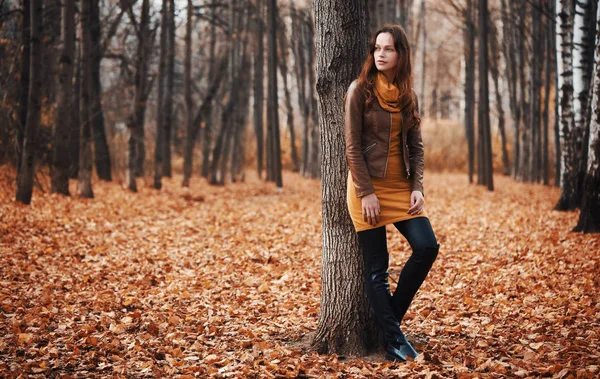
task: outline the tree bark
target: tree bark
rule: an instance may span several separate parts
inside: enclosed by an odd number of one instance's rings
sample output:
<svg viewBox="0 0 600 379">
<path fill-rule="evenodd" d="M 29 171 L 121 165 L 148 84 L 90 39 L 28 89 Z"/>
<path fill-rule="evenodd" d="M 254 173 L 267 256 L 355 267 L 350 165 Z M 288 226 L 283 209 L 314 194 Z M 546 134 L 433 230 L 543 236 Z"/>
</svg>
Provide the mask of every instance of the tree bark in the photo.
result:
<svg viewBox="0 0 600 379">
<path fill-rule="evenodd" d="M 22 148 L 21 166 L 18 172 L 17 183 L 16 200 L 24 204 L 30 204 L 32 195 L 33 185 L 33 180 L 35 173 L 35 154 L 38 148 L 37 131 L 40 123 L 41 113 L 42 64 L 43 52 L 43 36 L 44 32 L 43 21 L 43 0 L 33 0 L 30 6 L 30 14 L 23 16 L 30 18 L 30 36 L 29 41 L 30 45 L 29 49 L 30 53 L 29 64 L 29 82 L 26 121 L 24 125 L 24 130 Z"/>
<path fill-rule="evenodd" d="M 465 130 L 468 147 L 468 170 L 469 182 L 473 184 L 473 178 L 475 166 L 475 38 L 474 9 L 472 0 L 467 0 L 465 31 L 465 77 Z"/>
<path fill-rule="evenodd" d="M 99 179 L 107 181 L 112 181 L 110 153 L 105 130 L 104 116 L 101 97 L 101 78 L 100 74 L 101 70 L 101 61 L 103 57 L 103 49 L 101 43 L 102 36 L 100 19 L 99 0 L 94 0 L 91 2 L 90 15 L 90 35 L 92 47 L 92 61 L 91 65 L 92 75 L 91 114 L 92 119 L 91 126 L 93 130 L 94 152 L 94 156 L 96 171 Z"/>
<path fill-rule="evenodd" d="M 263 165 L 264 159 L 264 124 L 263 120 L 264 98 L 264 30 L 263 25 L 264 5 L 263 0 L 257 0 L 256 15 L 256 37 L 257 49 L 254 58 L 254 76 L 253 81 L 254 89 L 254 103 L 253 107 L 254 123 L 254 127 L 257 145 L 257 170 L 259 178 L 262 178 Z"/>
<path fill-rule="evenodd" d="M 92 71 L 92 48 L 90 24 L 92 0 L 82 0 L 81 7 L 81 18 L 80 22 L 81 32 L 82 56 L 81 69 L 81 92 L 80 115 L 81 130 L 80 135 L 80 150 L 79 163 L 78 192 L 81 197 L 90 198 L 94 197 L 91 183 L 92 169 L 92 151 L 91 147 L 92 141 Z"/>
<path fill-rule="evenodd" d="M 207 178 L 209 177 L 211 164 L 210 157 L 213 134 L 212 130 L 213 126 L 212 105 L 212 101 L 207 103 L 206 112 L 204 118 L 204 126 L 202 129 L 203 138 L 202 139 L 203 143 L 202 152 L 203 156 L 202 167 L 202 177 Z M 209 77 L 213 79 L 213 75 L 215 64 L 216 30 L 216 0 L 211 0 L 211 15 L 209 49 Z M 219 88 L 216 85 L 215 91 Z M 221 81 L 221 77 L 219 77 L 219 82 Z"/>
<path fill-rule="evenodd" d="M 277 35 L 277 17 L 278 13 L 277 4 L 277 0 L 268 0 L 268 81 L 268 116 L 269 124 L 268 126 L 271 151 L 270 155 L 272 160 L 271 165 L 272 173 L 271 178 L 279 189 L 283 186 L 282 175 L 280 137 L 278 107 L 277 63 L 277 45 L 276 41 Z"/>
<path fill-rule="evenodd" d="M 310 136 L 311 142 L 309 148 L 309 163 L 310 171 L 308 177 L 313 178 L 319 178 L 321 175 L 321 158 L 320 137 L 319 124 L 318 103 L 315 91 L 316 89 L 316 83 L 315 74 L 316 70 L 315 59 L 315 32 L 313 27 L 314 23 L 312 18 L 312 14 L 308 12 L 307 35 L 306 41 L 309 41 L 307 60 L 309 79 L 309 93 L 308 97 L 310 102 L 310 111 L 311 123 Z"/>
<path fill-rule="evenodd" d="M 543 34 L 541 12 L 541 1 L 538 0 L 536 5 L 532 5 L 532 19 L 531 23 L 532 27 L 531 33 L 532 57 L 530 65 L 530 110 L 531 118 L 529 146 L 529 159 L 527 163 L 528 168 L 527 177 L 529 181 L 535 182 L 539 182 L 541 178 L 541 116 L 541 102 L 542 68 L 539 57 L 544 57 L 543 42 Z"/>
<path fill-rule="evenodd" d="M 498 32 L 494 21 L 490 20 L 489 24 L 490 32 L 490 70 L 494 84 L 496 103 L 496 107 L 498 114 L 498 128 L 501 138 L 501 144 L 503 167 L 503 175 L 510 175 L 510 165 L 508 155 L 505 127 L 505 118 L 502 97 L 502 92 L 499 85 L 499 79 L 500 75 L 498 66 L 500 61 L 500 50 L 498 46 Z"/>
<path fill-rule="evenodd" d="M 186 140 L 186 148 L 184 156 L 184 178 L 181 186 L 188 187 L 192 169 L 193 148 L 196 137 L 193 128 L 193 118 L 192 114 L 193 110 L 193 101 L 191 93 L 191 58 L 192 32 L 193 12 L 194 12 L 192 0 L 187 0 L 187 15 L 185 41 L 184 72 L 184 98 L 185 106 Z"/>
<path fill-rule="evenodd" d="M 168 14 L 168 0 L 163 0 L 161 8 L 161 27 L 159 43 L 160 47 L 157 93 L 156 141 L 155 145 L 154 174 L 153 188 L 157 189 L 161 189 L 164 164 L 164 146 L 165 140 L 164 136 L 165 122 L 164 96 L 166 76 L 167 46 L 167 36 L 169 27 Z M 186 60 L 187 58 L 187 52 L 188 35 L 186 30 Z M 188 79 L 186 70 L 186 75 L 185 80 Z M 188 95 L 186 91 L 186 101 Z M 190 22 L 188 17 L 188 23 Z"/>
<path fill-rule="evenodd" d="M 561 180 L 560 184 L 561 192 L 559 200 L 555 207 L 556 210 L 572 210 L 577 207 L 578 201 L 575 197 L 576 193 L 577 173 L 575 151 L 575 130 L 573 110 L 573 26 L 572 21 L 573 17 L 572 13 L 573 11 L 571 1 L 567 0 L 557 0 L 557 33 L 560 39 L 560 51 L 556 52 L 560 54 L 559 64 L 557 72 L 559 84 L 560 96 L 560 122 Z"/>
<path fill-rule="evenodd" d="M 54 128 L 54 135 L 52 147 L 53 152 L 51 182 L 51 192 L 69 196 L 69 171 L 70 167 L 69 146 L 69 141 L 71 125 L 71 116 L 72 112 L 71 107 L 74 52 L 74 35 L 75 23 L 74 0 L 65 0 L 61 8 L 61 54 L 59 62 L 59 73 L 57 79 L 57 95 Z"/>
<path fill-rule="evenodd" d="M 584 189 L 580 217 L 574 231 L 589 233 L 600 233 L 600 9 L 598 9 L 596 19 L 597 24 L 596 31 L 595 54 L 595 72 L 593 78 L 593 92 L 591 117 L 591 121 L 589 127 L 589 137 L 586 174 L 584 182 Z"/>
<path fill-rule="evenodd" d="M 482 147 L 482 161 L 479 162 L 483 167 L 482 173 L 484 178 L 481 184 L 486 185 L 490 191 L 494 189 L 493 182 L 493 175 L 489 110 L 488 68 L 488 15 L 487 0 L 480 0 L 479 3 L 479 61 L 479 117 L 478 117 L 480 133 L 479 134 L 481 138 L 479 142 Z"/>
<path fill-rule="evenodd" d="M 298 172 L 300 168 L 299 160 L 295 142 L 294 121 L 294 111 L 291 99 L 291 94 L 288 83 L 288 70 L 287 63 L 289 59 L 289 47 L 285 31 L 285 25 L 280 17 L 278 17 L 278 24 L 281 31 L 276 42 L 279 42 L 279 55 L 278 64 L 280 73 L 281 73 L 285 98 L 285 103 L 287 114 L 287 125 L 290 136 L 290 146 L 292 162 L 292 171 Z"/>
<path fill-rule="evenodd" d="M 27 120 L 30 82 L 31 35 L 31 0 L 23 0 L 23 13 L 21 27 L 21 64 L 20 73 L 19 106 L 16 139 L 16 147 L 17 177 L 19 177 L 22 163 L 23 153 L 23 144 L 25 137 L 25 131 Z"/>
<path fill-rule="evenodd" d="M 367 45 L 367 14 L 366 3 L 361 0 L 315 0 L 317 66 L 319 102 L 319 120 L 321 126 L 322 166 L 322 191 L 323 249 L 321 306 L 317 330 L 311 347 L 320 353 L 363 355 L 376 345 L 378 334 L 370 313 L 364 289 L 363 274 L 364 268 L 357 237 L 347 210 L 346 199 L 346 188 L 348 168 L 344 153 L 345 145 L 343 126 L 344 121 L 341 101 L 352 80 L 358 75 Z"/>
<path fill-rule="evenodd" d="M 136 31 L 138 35 L 138 41 L 136 61 L 135 83 L 135 91 L 134 100 L 132 106 L 132 111 L 128 121 L 128 126 L 130 133 L 128 144 L 128 158 L 127 181 L 128 189 L 137 193 L 137 187 L 135 177 L 143 175 L 143 165 L 145 157 L 144 136 L 144 126 L 147 97 L 146 89 L 147 85 L 147 77 L 148 65 L 147 58 L 149 54 L 149 0 L 142 0 L 141 15 L 138 28 Z M 134 22 L 135 20 L 134 16 L 131 11 L 130 16 Z"/>
<path fill-rule="evenodd" d="M 174 91 L 174 72 L 175 50 L 175 4 L 174 0 L 169 0 L 168 28 L 167 61 L 167 69 L 165 102 L 164 113 L 165 111 L 164 126 L 163 163 L 162 175 L 168 177 L 172 177 L 172 163 L 171 144 L 174 119 L 173 114 L 173 107 L 174 101 L 173 97 Z"/>
<path fill-rule="evenodd" d="M 81 42 L 77 44 L 77 59 L 75 62 L 75 76 L 73 85 L 71 117 L 72 117 L 70 124 L 70 144 L 69 148 L 70 164 L 70 178 L 74 179 L 78 178 L 79 172 L 79 161 L 80 139 L 80 128 L 81 130 L 80 115 L 81 87 Z M 77 28 L 80 35 L 80 28 Z M 77 35 L 77 31 L 73 36 Z"/>
</svg>

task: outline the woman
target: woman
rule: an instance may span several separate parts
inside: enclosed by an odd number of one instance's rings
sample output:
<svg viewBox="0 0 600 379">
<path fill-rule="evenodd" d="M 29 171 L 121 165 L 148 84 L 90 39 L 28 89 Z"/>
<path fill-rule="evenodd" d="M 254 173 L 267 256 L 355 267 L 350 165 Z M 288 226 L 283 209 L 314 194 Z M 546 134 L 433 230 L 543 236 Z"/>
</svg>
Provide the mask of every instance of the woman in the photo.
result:
<svg viewBox="0 0 600 379">
<path fill-rule="evenodd" d="M 347 201 L 349 211 L 363 251 L 366 287 L 376 320 L 382 328 L 386 345 L 386 359 L 403 362 L 409 357 L 414 359 L 418 354 L 400 329 L 400 323 L 412 300 L 428 273 L 438 254 L 439 246 L 424 208 L 423 179 L 424 149 L 422 144 L 417 99 L 412 87 L 410 49 L 404 29 L 397 25 L 386 25 L 375 33 L 371 41 L 369 54 L 363 65 L 360 75 L 350 86 L 345 99 L 345 123 L 346 155 L 349 166 Z M 388 255 L 385 228 L 386 224 L 393 224 L 409 243 L 413 253 L 402 270 L 395 293 L 391 296 L 388 281 Z"/>
</svg>

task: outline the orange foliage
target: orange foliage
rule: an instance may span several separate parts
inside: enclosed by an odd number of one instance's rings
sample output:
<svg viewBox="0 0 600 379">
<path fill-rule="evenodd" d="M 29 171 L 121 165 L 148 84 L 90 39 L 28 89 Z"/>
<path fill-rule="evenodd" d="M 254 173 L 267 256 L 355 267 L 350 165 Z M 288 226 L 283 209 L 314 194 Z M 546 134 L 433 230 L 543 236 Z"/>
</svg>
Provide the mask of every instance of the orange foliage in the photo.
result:
<svg viewBox="0 0 600 379">
<path fill-rule="evenodd" d="M 594 378 L 599 376 L 598 284 L 600 236 L 569 233 L 579 214 L 551 210 L 559 195 L 558 189 L 518 183 L 496 175 L 496 192 L 468 185 L 466 175 L 425 172 L 428 213 L 441 246 L 440 254 L 401 326 L 421 353 L 416 361 L 402 364 L 383 363 L 381 354 L 361 358 L 314 354 L 304 350 L 317 325 L 319 311 L 321 248 L 320 183 L 285 171 L 283 192 L 278 193 L 272 184 L 258 181 L 254 172 L 246 172 L 247 182 L 210 188 L 203 179 L 194 179 L 190 189 L 180 188 L 181 176 L 163 180 L 163 191 L 152 190 L 146 182 L 136 195 L 113 183 L 94 182 L 95 199 L 67 198 L 35 190 L 31 207 L 14 202 L 14 173 L 0 166 L 0 368 L 0 377 L 71 375 L 75 377 L 344 377 L 361 378 L 390 377 L 455 378 L 517 377 Z M 391 278 L 396 279 L 411 250 L 405 240 L 390 227 L 388 235 Z"/>
</svg>

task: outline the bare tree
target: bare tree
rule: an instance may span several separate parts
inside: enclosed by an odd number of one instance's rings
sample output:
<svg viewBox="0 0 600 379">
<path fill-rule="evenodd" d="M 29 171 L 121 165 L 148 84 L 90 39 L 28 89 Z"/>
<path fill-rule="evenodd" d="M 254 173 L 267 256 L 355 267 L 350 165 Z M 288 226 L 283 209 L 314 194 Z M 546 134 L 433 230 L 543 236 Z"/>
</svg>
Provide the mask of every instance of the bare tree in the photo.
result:
<svg viewBox="0 0 600 379">
<path fill-rule="evenodd" d="M 283 186 L 282 178 L 281 155 L 278 108 L 277 61 L 277 45 L 276 41 L 277 35 L 277 16 L 278 12 L 277 5 L 277 0 L 268 0 L 267 4 L 268 14 L 268 31 L 267 35 L 268 57 L 268 103 L 267 107 L 268 117 L 268 129 L 267 137 L 268 141 L 267 146 L 268 151 L 267 156 L 267 167 L 269 171 L 267 175 L 267 179 L 275 182 L 278 189 Z"/>
<path fill-rule="evenodd" d="M 25 204 L 30 204 L 33 187 L 33 179 L 35 172 L 35 154 L 37 150 L 37 137 L 36 133 L 40 123 L 41 113 L 41 107 L 42 67 L 44 27 L 43 22 L 43 0 L 33 0 L 30 6 L 30 14 L 24 17 L 30 17 L 30 37 L 28 42 L 30 43 L 30 59 L 29 82 L 27 114 L 23 137 L 21 163 L 17 178 L 17 183 L 16 200 Z"/>
<path fill-rule="evenodd" d="M 281 73 L 285 98 L 285 103 L 287 114 L 287 124 L 290 135 L 290 146 L 292 161 L 292 171 L 297 172 L 299 171 L 299 160 L 295 143 L 294 120 L 294 110 L 292 105 L 290 89 L 288 83 L 288 71 L 287 62 L 289 59 L 289 45 L 285 25 L 280 16 L 278 21 L 280 32 L 277 40 L 279 43 L 279 53 L 278 64 L 280 73 Z"/>
<path fill-rule="evenodd" d="M 560 183 L 561 193 L 560 198 L 555 208 L 558 210 L 571 210 L 576 208 L 578 200 L 574 197 L 576 193 L 577 173 L 574 148 L 575 142 L 575 130 L 573 110 L 572 106 L 573 102 L 573 58 L 572 54 L 573 38 L 573 10 L 571 0 L 559 0 L 557 3 L 557 28 L 560 28 L 557 33 L 560 39 L 559 49 L 561 50 L 556 52 L 560 57 L 557 70 L 560 94 L 560 106 L 559 110 L 561 126 L 560 130 L 561 172 L 561 179 Z"/>
<path fill-rule="evenodd" d="M 51 191 L 69 196 L 69 171 L 70 167 L 69 146 L 69 141 L 71 125 L 72 87 L 74 55 L 74 37 L 75 25 L 74 0 L 65 0 L 61 8 L 61 51 L 59 73 L 57 78 L 58 86 L 54 127 L 52 171 Z"/>
<path fill-rule="evenodd" d="M 82 56 L 81 65 L 81 89 L 80 112 L 80 121 L 81 125 L 80 140 L 79 172 L 78 179 L 78 191 L 80 196 L 90 198 L 94 197 L 91 183 L 92 169 L 92 151 L 91 147 L 92 141 L 92 73 L 92 48 L 90 24 L 91 2 L 94 0 L 82 0 L 80 25 L 81 33 Z"/>
<path fill-rule="evenodd" d="M 169 16 L 168 14 L 169 0 L 163 0 L 161 8 L 161 29 L 159 43 L 160 48 L 159 57 L 159 63 L 157 91 L 157 104 L 156 137 L 154 167 L 154 180 L 153 187 L 160 190 L 162 186 L 161 178 L 162 180 L 164 166 L 165 122 L 166 115 L 164 106 L 167 58 L 167 38 L 169 27 Z M 191 31 L 187 31 L 191 26 L 190 14 L 188 9 L 188 25 L 186 28 L 186 70 L 187 70 L 188 38 L 191 39 Z M 186 105 L 189 94 L 188 72 L 186 71 L 185 77 Z"/>
<path fill-rule="evenodd" d="M 148 73 L 148 58 L 150 50 L 149 9 L 149 0 L 142 0 L 141 15 L 139 23 L 137 22 L 130 3 L 125 4 L 131 21 L 134 25 L 138 40 L 135 68 L 135 93 L 131 113 L 128 120 L 128 126 L 130 133 L 128 144 L 128 156 L 127 183 L 129 190 L 137 192 L 136 177 L 141 175 L 143 171 L 143 164 L 145 155 L 144 140 L 144 126 L 146 105 L 147 101 Z"/>
<path fill-rule="evenodd" d="M 578 223 L 574 230 L 586 233 L 600 233 L 600 8 L 596 16 L 595 63 L 595 70 L 593 78 L 593 97 L 591 103 L 592 108 L 591 115 L 591 121 L 589 125 L 589 138 L 586 173 L 581 211 Z"/>
<path fill-rule="evenodd" d="M 320 353 L 327 353 L 363 355 L 376 344 L 378 334 L 370 313 L 364 290 L 363 275 L 364 268 L 357 237 L 347 210 L 346 197 L 346 181 L 348 168 L 344 153 L 343 116 L 341 101 L 347 88 L 358 73 L 367 47 L 366 38 L 368 31 L 366 2 L 360 0 L 315 0 L 318 90 L 319 94 L 319 119 L 321 126 L 321 142 L 323 150 L 322 171 L 322 190 L 323 250 L 321 306 L 317 330 L 311 346 Z"/>
<path fill-rule="evenodd" d="M 257 49 L 254 58 L 254 72 L 253 85 L 254 103 L 253 107 L 254 117 L 254 127 L 257 145 L 257 168 L 259 179 L 262 175 L 264 158 L 264 124 L 263 120 L 264 98 L 264 28 L 263 16 L 265 7 L 263 0 L 257 0 L 255 24 L 256 32 L 256 39 Z"/>
<path fill-rule="evenodd" d="M 479 0 L 479 12 L 478 16 L 479 22 L 478 40 L 479 44 L 479 97 L 478 118 L 479 138 L 478 142 L 481 153 L 478 162 L 479 168 L 478 184 L 487 185 L 489 190 L 494 190 L 493 181 L 491 140 L 489 112 L 488 66 L 488 15 L 487 0 Z"/>
</svg>

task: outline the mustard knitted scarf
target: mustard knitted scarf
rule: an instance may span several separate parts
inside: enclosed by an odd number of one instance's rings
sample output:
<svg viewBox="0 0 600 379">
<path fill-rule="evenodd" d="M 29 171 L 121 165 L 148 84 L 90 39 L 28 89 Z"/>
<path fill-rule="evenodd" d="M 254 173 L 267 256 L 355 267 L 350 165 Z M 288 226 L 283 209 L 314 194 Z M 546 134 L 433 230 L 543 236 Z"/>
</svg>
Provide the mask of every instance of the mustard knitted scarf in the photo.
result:
<svg viewBox="0 0 600 379">
<path fill-rule="evenodd" d="M 399 99 L 400 91 L 394 84 L 389 82 L 385 75 L 381 72 L 378 72 L 374 82 L 374 92 L 378 100 L 381 107 L 387 111 L 393 113 L 397 113 L 401 111 Z"/>
</svg>

